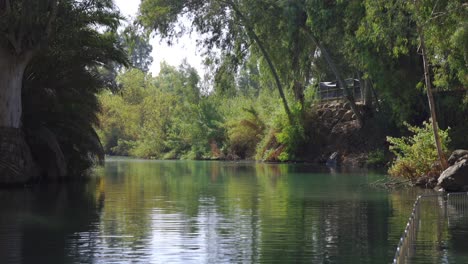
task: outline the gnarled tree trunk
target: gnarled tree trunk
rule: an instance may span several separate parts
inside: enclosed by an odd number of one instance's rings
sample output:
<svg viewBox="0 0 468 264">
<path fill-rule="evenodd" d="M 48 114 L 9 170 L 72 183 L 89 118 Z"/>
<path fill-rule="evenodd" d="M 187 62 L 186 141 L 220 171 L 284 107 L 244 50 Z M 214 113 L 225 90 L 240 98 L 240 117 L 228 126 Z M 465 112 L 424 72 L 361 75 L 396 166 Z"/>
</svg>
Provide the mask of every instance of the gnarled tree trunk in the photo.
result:
<svg viewBox="0 0 468 264">
<path fill-rule="evenodd" d="M 0 127 L 0 185 L 13 185 L 26 183 L 31 180 L 37 175 L 38 171 L 33 160 L 29 146 L 26 141 L 23 133 L 20 128 L 14 128 Z"/>
<path fill-rule="evenodd" d="M 19 184 L 24 183 L 30 180 L 36 170 L 29 147 L 25 139 L 24 134 L 21 129 L 21 116 L 22 112 L 21 93 L 24 71 L 29 61 L 28 56 L 17 56 L 5 50 L 0 49 L 0 184 Z"/>
<path fill-rule="evenodd" d="M 20 128 L 21 122 L 21 115 L 22 111 L 21 96 L 22 81 L 27 62 L 26 58 L 12 55 L 7 52 L 0 52 L 0 127 Z"/>
</svg>

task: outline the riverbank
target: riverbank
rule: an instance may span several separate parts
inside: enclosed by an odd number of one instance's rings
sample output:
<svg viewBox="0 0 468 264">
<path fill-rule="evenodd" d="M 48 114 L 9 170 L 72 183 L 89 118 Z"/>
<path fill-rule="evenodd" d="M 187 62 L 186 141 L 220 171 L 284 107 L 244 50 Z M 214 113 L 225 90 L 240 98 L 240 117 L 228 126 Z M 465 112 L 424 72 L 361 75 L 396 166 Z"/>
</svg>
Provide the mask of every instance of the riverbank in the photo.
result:
<svg viewBox="0 0 468 264">
<path fill-rule="evenodd" d="M 388 144 L 385 139 L 389 132 L 388 127 L 383 125 L 380 119 L 367 116 L 364 124 L 360 125 L 350 110 L 349 104 L 338 102 L 334 102 L 326 104 L 322 104 L 312 110 L 307 116 L 305 128 L 310 134 L 307 141 L 299 148 L 298 154 L 292 159 L 282 159 L 281 157 L 288 147 L 277 139 L 281 132 L 273 133 L 264 137 L 269 138 L 264 151 L 270 154 L 254 155 L 255 150 L 259 148 L 254 145 L 244 146 L 240 143 L 226 147 L 219 147 L 225 143 L 219 141 L 211 140 L 210 145 L 210 152 L 206 155 L 190 157 L 184 156 L 164 155 L 163 159 L 171 160 L 175 159 L 216 160 L 236 161 L 241 160 L 272 162 L 304 162 L 318 164 L 325 164 L 335 167 L 339 166 L 359 168 L 369 167 L 374 168 L 381 168 L 388 164 L 392 157 L 388 150 Z M 263 159 L 254 159 L 259 156 Z"/>
</svg>

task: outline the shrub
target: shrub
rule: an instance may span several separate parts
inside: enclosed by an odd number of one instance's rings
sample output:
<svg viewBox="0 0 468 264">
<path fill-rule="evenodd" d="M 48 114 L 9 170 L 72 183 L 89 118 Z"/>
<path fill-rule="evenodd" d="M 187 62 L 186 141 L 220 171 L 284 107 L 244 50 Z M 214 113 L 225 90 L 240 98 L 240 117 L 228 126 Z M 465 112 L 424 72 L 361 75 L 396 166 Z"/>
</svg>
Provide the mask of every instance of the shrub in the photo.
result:
<svg viewBox="0 0 468 264">
<path fill-rule="evenodd" d="M 267 161 L 272 161 L 271 159 L 273 157 L 275 162 L 277 158 L 273 156 L 274 151 L 279 145 L 277 141 L 276 136 L 277 131 L 272 128 L 270 128 L 266 134 L 262 139 L 257 145 L 256 150 L 256 154 L 255 158 L 256 160 Z"/>
<path fill-rule="evenodd" d="M 376 149 L 376 150 L 369 152 L 368 157 L 366 163 L 368 167 L 378 168 L 379 167 L 384 167 L 386 163 L 386 160 L 384 151 L 381 149 Z"/>
<path fill-rule="evenodd" d="M 281 161 L 287 161 L 296 159 L 300 155 L 297 155 L 307 143 L 307 139 L 305 131 L 303 125 L 302 114 L 302 106 L 298 103 L 294 103 L 296 104 L 291 104 L 291 113 L 293 117 L 292 123 L 288 120 L 284 111 L 281 111 L 282 115 L 278 115 L 274 122 L 274 126 L 281 131 L 276 135 L 278 143 L 284 145 L 284 149 L 281 154 L 278 158 Z"/>
<path fill-rule="evenodd" d="M 442 169 L 438 161 L 437 151 L 434 140 L 432 126 L 430 122 L 423 122 L 423 126 L 421 127 L 412 126 L 406 123 L 404 124 L 413 135 L 412 136 L 397 138 L 391 137 L 387 137 L 387 141 L 391 144 L 390 151 L 396 155 L 396 159 L 393 163 L 389 170 L 389 174 L 393 176 L 406 178 L 412 180 L 414 180 L 424 175 L 439 174 Z M 447 154 L 447 146 L 450 140 L 448 134 L 449 129 L 445 130 L 439 130 L 439 134 L 443 151 Z"/>
<path fill-rule="evenodd" d="M 257 111 L 252 107 L 248 108 L 243 108 L 240 118 L 227 123 L 229 141 L 230 147 L 230 151 L 236 155 L 244 159 L 249 159 L 254 157 L 256 147 L 264 135 L 265 123 L 261 120 Z"/>
</svg>

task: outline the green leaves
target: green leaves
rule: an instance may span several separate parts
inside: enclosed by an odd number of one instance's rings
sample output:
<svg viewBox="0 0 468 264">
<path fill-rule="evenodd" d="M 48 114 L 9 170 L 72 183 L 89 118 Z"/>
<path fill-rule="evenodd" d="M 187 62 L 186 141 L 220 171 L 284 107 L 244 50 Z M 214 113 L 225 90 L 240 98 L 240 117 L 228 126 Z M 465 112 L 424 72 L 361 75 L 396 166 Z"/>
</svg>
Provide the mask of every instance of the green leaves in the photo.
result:
<svg viewBox="0 0 468 264">
<path fill-rule="evenodd" d="M 131 69 L 121 74 L 118 78 L 121 88 L 119 94 L 112 94 L 108 92 L 103 93 L 100 97 L 103 108 L 103 112 L 100 118 L 102 126 L 100 132 L 101 137 L 108 153 L 122 155 L 129 155 L 147 158 L 179 158 L 186 154 L 195 146 L 202 153 L 196 155 L 197 159 L 210 155 L 208 140 L 216 138 L 210 130 L 215 128 L 210 124 L 216 121 L 216 110 L 205 107 L 207 105 L 200 95 L 198 84 L 199 78 L 196 70 L 186 63 L 182 64 L 178 69 L 163 63 L 160 74 L 154 78 L 137 69 Z"/>
<path fill-rule="evenodd" d="M 119 23 L 119 13 L 112 8 L 112 1 L 106 0 L 73 2 L 69 1 L 60 1 L 60 10 L 54 23 L 53 37 L 49 39 L 47 48 L 37 55 L 28 66 L 25 72 L 23 86 L 23 125 L 27 135 L 33 137 L 39 131 L 46 129 L 56 138 L 59 146 L 65 157 L 69 177 L 79 176 L 97 162 L 102 161 L 105 153 L 94 128 L 98 125 L 97 113 L 101 109 L 95 94 L 107 87 L 108 83 L 102 74 L 101 69 L 119 63 L 126 64 L 126 55 L 118 46 L 114 29 Z M 48 164 L 39 164 L 47 169 Z M 47 1 L 33 1 L 42 4 Z M 32 151 L 39 151 L 32 147 Z"/>
<path fill-rule="evenodd" d="M 119 33 L 119 38 L 121 45 L 125 48 L 130 61 L 131 66 L 140 70 L 146 73 L 148 72 L 153 60 L 151 56 L 152 46 L 149 42 L 150 38 L 149 34 L 144 32 L 140 26 L 134 22 L 134 23 L 127 26 L 125 28 L 123 31 Z"/>
<path fill-rule="evenodd" d="M 403 177 L 408 179 L 415 180 L 419 177 L 441 172 L 441 165 L 437 164 L 438 156 L 433 137 L 432 126 L 430 122 L 423 122 L 423 127 L 412 126 L 406 123 L 405 124 L 412 136 L 402 137 L 401 138 L 387 137 L 387 140 L 390 144 L 389 150 L 396 156 L 396 158 L 389 171 L 392 176 L 399 177 Z M 448 152 L 447 147 L 450 141 L 448 134 L 450 129 L 445 130 L 439 130 L 443 150 L 446 154 Z"/>
</svg>

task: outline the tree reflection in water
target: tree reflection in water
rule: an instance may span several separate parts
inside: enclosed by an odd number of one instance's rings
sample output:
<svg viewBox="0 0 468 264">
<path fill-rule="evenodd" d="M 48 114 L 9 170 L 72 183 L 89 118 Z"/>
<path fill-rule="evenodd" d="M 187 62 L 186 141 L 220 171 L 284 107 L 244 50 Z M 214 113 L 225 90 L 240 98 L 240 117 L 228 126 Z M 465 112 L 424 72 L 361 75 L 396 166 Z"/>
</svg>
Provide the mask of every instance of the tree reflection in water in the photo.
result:
<svg viewBox="0 0 468 264">
<path fill-rule="evenodd" d="M 219 263 L 224 262 L 269 263 L 302 262 L 323 263 L 385 263 L 392 259 L 396 245 L 407 220 L 413 202 L 418 193 L 409 191 L 392 191 L 370 188 L 368 183 L 381 179 L 382 175 L 363 172 L 330 173 L 325 169 L 305 164 L 281 164 L 175 161 L 150 161 L 119 159 L 110 159 L 104 167 L 96 170 L 98 177 L 83 185 L 51 186 L 28 190 L 1 191 L 0 257 L 12 263 L 126 263 L 130 262 L 149 263 Z"/>
</svg>

